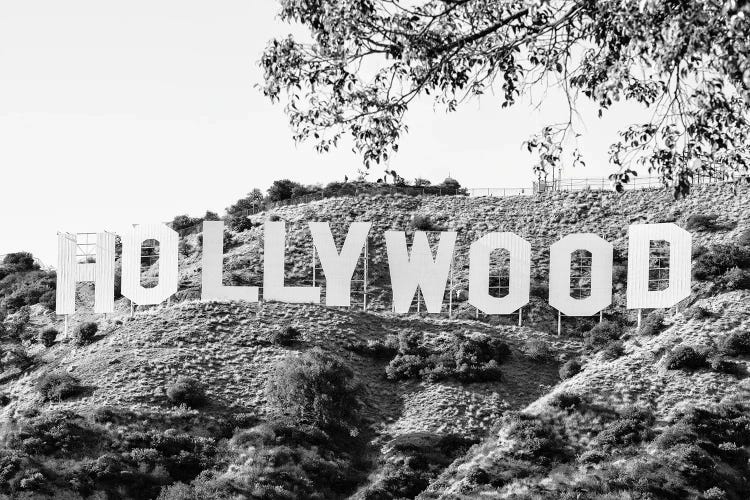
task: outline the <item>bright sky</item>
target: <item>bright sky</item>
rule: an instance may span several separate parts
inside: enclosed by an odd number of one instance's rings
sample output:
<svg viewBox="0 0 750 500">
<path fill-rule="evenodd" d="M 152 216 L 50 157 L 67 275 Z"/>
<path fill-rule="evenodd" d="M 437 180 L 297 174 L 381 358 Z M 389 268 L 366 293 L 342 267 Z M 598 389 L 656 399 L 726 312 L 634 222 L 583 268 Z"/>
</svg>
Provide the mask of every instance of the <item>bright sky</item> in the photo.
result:
<svg viewBox="0 0 750 500">
<path fill-rule="evenodd" d="M 274 179 L 289 178 L 306 183 L 323 183 L 355 176 L 361 161 L 346 147 L 327 155 L 318 155 L 310 145 L 294 146 L 282 105 L 271 105 L 254 86 L 263 78 L 257 62 L 269 38 L 286 34 L 292 29 L 278 21 L 276 0 L 132 0 L 125 2 L 94 0 L 0 0 L 0 209 L 3 230 L 0 253 L 29 249 L 46 263 L 56 265 L 56 231 L 82 232 L 115 231 L 130 224 L 171 220 L 175 214 L 202 215 L 207 209 L 219 212 L 253 188 L 266 189 Z M 552 93 L 536 111 L 525 105 L 503 111 L 491 96 L 470 103 L 456 113 L 447 114 L 422 101 L 407 115 L 410 132 L 390 166 L 409 180 L 419 176 L 438 182 L 450 174 L 467 187 L 529 187 L 532 181 L 532 158 L 520 144 L 543 125 L 564 118 L 565 106 L 560 96 Z M 563 173 L 568 177 L 599 177 L 609 175 L 606 150 L 618 130 L 636 112 L 619 110 L 607 120 L 591 120 L 579 141 L 589 167 Z"/>
</svg>

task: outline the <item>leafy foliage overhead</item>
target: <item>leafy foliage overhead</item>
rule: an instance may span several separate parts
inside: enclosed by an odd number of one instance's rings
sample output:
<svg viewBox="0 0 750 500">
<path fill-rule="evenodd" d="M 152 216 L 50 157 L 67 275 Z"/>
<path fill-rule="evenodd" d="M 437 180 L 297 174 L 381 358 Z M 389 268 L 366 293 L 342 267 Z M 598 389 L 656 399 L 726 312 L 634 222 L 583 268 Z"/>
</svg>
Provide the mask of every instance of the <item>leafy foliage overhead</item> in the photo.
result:
<svg viewBox="0 0 750 500">
<path fill-rule="evenodd" d="M 536 86 L 557 85 L 563 90 L 571 111 L 568 123 L 550 124 L 526 143 L 529 151 L 538 153 L 537 173 L 541 177 L 560 162 L 563 150 L 574 136 L 573 119 L 580 99 L 592 100 L 601 115 L 617 101 L 634 101 L 654 110 L 650 120 L 625 127 L 610 151 L 610 161 L 617 170 L 612 179 L 618 184 L 628 181 L 640 164 L 675 188 L 676 195 L 686 194 L 696 173 L 732 177 L 746 172 L 750 160 L 746 143 L 750 127 L 747 114 L 750 99 L 749 2 L 740 0 L 377 0 L 280 0 L 282 20 L 306 26 L 312 37 L 305 42 L 293 37 L 271 40 L 260 61 L 265 73 L 264 94 L 275 102 L 283 97 L 296 140 L 313 139 L 319 152 L 335 147 L 343 134 L 349 134 L 366 167 L 385 160 L 398 149 L 399 138 L 407 131 L 403 116 L 416 97 L 431 96 L 451 112 L 467 99 L 493 91 L 502 107 L 510 106 Z M 580 162 L 580 153 L 573 149 L 573 159 Z"/>
</svg>

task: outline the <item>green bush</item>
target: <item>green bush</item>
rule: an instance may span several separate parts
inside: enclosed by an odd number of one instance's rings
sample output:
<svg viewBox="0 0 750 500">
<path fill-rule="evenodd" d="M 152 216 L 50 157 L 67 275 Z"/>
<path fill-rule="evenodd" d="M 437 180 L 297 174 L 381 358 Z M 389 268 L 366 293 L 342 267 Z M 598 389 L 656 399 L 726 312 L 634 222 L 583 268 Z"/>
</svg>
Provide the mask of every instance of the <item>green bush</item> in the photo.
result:
<svg viewBox="0 0 750 500">
<path fill-rule="evenodd" d="M 360 355 L 375 359 L 393 359 L 398 353 L 398 340 L 396 336 L 390 335 L 384 340 L 377 339 L 377 340 L 372 339 L 362 342 L 352 344 L 347 347 L 350 350 Z"/>
<path fill-rule="evenodd" d="M 561 380 L 565 380 L 570 378 L 574 376 L 580 372 L 582 368 L 579 359 L 571 359 L 562 364 L 559 370 L 559 375 Z"/>
<path fill-rule="evenodd" d="M 363 500 L 370 500 L 414 498 L 422 492 L 439 474 L 445 468 L 458 457 L 464 454 L 475 441 L 455 435 L 441 435 L 422 432 L 415 432 L 397 436 L 388 443 L 377 478 L 369 484 L 362 495 Z M 480 470 L 474 470 L 469 473 L 474 481 L 482 483 Z"/>
<path fill-rule="evenodd" d="M 4 265 L 0 266 L 0 301 L 0 305 L 9 313 L 14 313 L 26 306 L 30 306 L 40 303 L 48 308 L 54 308 L 55 300 L 56 272 L 39 270 L 35 264 L 31 269 L 27 269 L 28 265 L 23 262 L 11 267 Z"/>
<path fill-rule="evenodd" d="M 190 483 L 189 490 L 182 487 L 168 497 L 164 491 L 162 498 L 169 499 L 184 498 L 229 500 L 239 498 L 282 500 L 301 498 L 316 500 L 343 498 L 349 497 L 357 485 L 366 477 L 363 460 L 364 440 L 342 433 L 328 432 L 306 425 L 288 425 L 281 423 L 261 424 L 251 429 L 240 431 L 229 442 L 229 469 L 225 472 L 206 470 Z"/>
<path fill-rule="evenodd" d="M 53 328 L 46 328 L 40 332 L 38 340 L 42 344 L 46 347 L 50 347 L 54 345 L 58 334 L 57 330 Z"/>
<path fill-rule="evenodd" d="M 61 401 L 68 398 L 76 396 L 82 392 L 82 388 L 77 378 L 65 372 L 57 371 L 43 374 L 37 381 L 36 386 L 39 393 L 45 401 Z"/>
<path fill-rule="evenodd" d="M 84 346 L 88 345 L 93 342 L 95 336 L 98 331 L 98 325 L 93 322 L 86 322 L 81 324 L 75 329 L 74 334 L 74 338 L 76 345 L 80 346 Z"/>
<path fill-rule="evenodd" d="M 723 338 L 720 344 L 720 350 L 724 353 L 730 356 L 750 355 L 750 331 L 742 331 L 740 332 L 734 332 Z"/>
<path fill-rule="evenodd" d="M 638 331 L 638 334 L 650 336 L 659 335 L 664 329 L 664 314 L 660 311 L 654 311 L 644 318 Z"/>
<path fill-rule="evenodd" d="M 736 290 L 746 290 L 750 289 L 750 271 L 749 271 L 735 267 L 726 272 L 721 278 L 722 283 L 726 289 L 731 291 Z"/>
<path fill-rule="evenodd" d="M 538 362 L 542 362 L 550 360 L 552 356 L 549 346 L 546 342 L 540 339 L 530 339 L 525 341 L 522 350 L 523 354 L 532 361 Z"/>
<path fill-rule="evenodd" d="M 40 269 L 32 254 L 28 252 L 15 252 L 4 255 L 2 266 L 8 269 L 12 269 L 12 272 L 25 272 Z"/>
<path fill-rule="evenodd" d="M 200 224 L 204 220 L 201 218 L 195 218 L 182 214 L 174 217 L 170 225 L 172 229 L 178 232 L 185 230 Z"/>
<path fill-rule="evenodd" d="M 301 341 L 302 337 L 300 332 L 295 328 L 291 326 L 287 326 L 281 330 L 272 332 L 270 340 L 274 345 L 283 346 L 288 346 L 293 345 Z"/>
<path fill-rule="evenodd" d="M 268 401 L 277 412 L 295 423 L 305 423 L 322 429 L 344 427 L 348 428 L 356 426 L 360 417 L 360 399 L 361 387 L 355 378 L 353 372 L 347 365 L 317 348 L 305 352 L 300 356 L 289 355 L 276 365 L 274 373 L 268 382 L 267 391 Z"/>
<path fill-rule="evenodd" d="M 605 320 L 597 324 L 590 330 L 584 334 L 584 346 L 589 351 L 597 351 L 611 342 L 619 339 L 623 330 L 620 324 L 610 321 Z"/>
<path fill-rule="evenodd" d="M 433 231 L 437 230 L 434 224 L 429 216 L 417 214 L 413 218 L 411 222 L 411 227 L 416 230 L 421 231 Z"/>
<path fill-rule="evenodd" d="M 0 450 L 0 498 L 128 498 L 139 499 L 156 498 L 162 486 L 176 481 L 189 482 L 204 469 L 213 469 L 219 465 L 214 439 L 200 436 L 217 432 L 212 424 L 218 420 L 211 417 L 177 416 L 177 413 L 141 413 L 117 408 L 117 425 L 111 426 L 100 425 L 70 411 L 27 411 L 17 413 L 13 427 L 3 436 L 4 449 Z M 220 498 L 201 489 L 198 498 Z M 36 472 L 41 470 L 47 478 L 41 487 Z M 195 436 L 176 430 L 178 428 L 194 428 Z M 42 488 L 33 496 L 28 489 L 22 493 L 22 482 L 26 488 Z"/>
<path fill-rule="evenodd" d="M 268 201 L 275 202 L 298 197 L 312 192 L 316 189 L 311 186 L 305 186 L 297 182 L 287 179 L 275 180 L 269 189 L 268 189 L 266 197 Z"/>
<path fill-rule="evenodd" d="M 264 202 L 264 197 L 262 193 L 259 189 L 255 188 L 245 197 L 239 200 L 231 206 L 226 208 L 226 211 L 230 216 L 250 210 L 257 211 Z"/>
<path fill-rule="evenodd" d="M 402 380 L 420 378 L 427 365 L 427 358 L 418 355 L 404 354 L 397 354 L 385 368 L 387 378 L 391 380 Z"/>
<path fill-rule="evenodd" d="M 707 359 L 709 354 L 703 349 L 685 345 L 681 345 L 674 348 L 667 356 L 665 362 L 667 369 L 685 369 L 690 370 L 708 367 Z"/>
<path fill-rule="evenodd" d="M 662 332 L 665 326 L 664 321 L 665 318 L 663 313 L 659 311 L 653 311 L 643 319 L 639 330 L 639 334 L 647 336 L 655 336 Z"/>
<path fill-rule="evenodd" d="M 530 296 L 538 298 L 542 300 L 547 300 L 549 296 L 549 288 L 547 283 L 537 280 L 533 280 L 530 289 Z"/>
<path fill-rule="evenodd" d="M 709 359 L 709 367 L 716 372 L 742 377 L 746 375 L 746 369 L 744 364 L 737 363 L 718 356 Z"/>
<path fill-rule="evenodd" d="M 46 308 L 51 311 L 55 311 L 56 305 L 56 294 L 55 290 L 46 290 L 39 298 L 37 302 Z"/>
<path fill-rule="evenodd" d="M 700 320 L 709 318 L 713 317 L 713 313 L 708 309 L 702 306 L 695 305 L 684 314 L 690 319 Z"/>
<path fill-rule="evenodd" d="M 234 232 L 238 233 L 252 229 L 259 225 L 252 222 L 250 218 L 244 215 L 239 214 L 229 217 L 227 220 L 227 226 Z"/>
<path fill-rule="evenodd" d="M 554 462 L 569 458 L 565 444 L 558 436 L 552 424 L 535 416 L 518 413 L 512 413 L 503 417 L 503 427 L 507 429 L 508 439 L 513 440 L 513 447 L 510 453 L 512 457 L 518 460 L 526 460 L 542 465 L 548 465 Z"/>
<path fill-rule="evenodd" d="M 0 351 L 0 370 L 6 370 L 10 368 L 15 368 L 19 370 L 23 370 L 33 365 L 34 359 L 25 349 L 21 343 L 14 343 L 12 344 L 5 344 Z"/>
<path fill-rule="evenodd" d="M 721 244 L 713 246 L 695 258 L 693 265 L 693 276 L 698 280 L 705 281 L 720 277 L 730 270 L 736 267 L 742 269 L 746 268 L 750 266 L 750 248 L 740 246 L 731 244 Z"/>
<path fill-rule="evenodd" d="M 455 335 L 450 343 L 432 352 L 423 346 L 421 334 L 413 332 L 402 332 L 399 336 L 399 353 L 394 357 L 386 368 L 386 376 L 392 380 L 399 380 L 419 378 L 433 382 L 452 378 L 466 383 L 495 381 L 500 380 L 501 374 L 499 366 L 511 352 L 507 344 L 502 340 L 481 334 L 467 335 L 459 334 Z"/>
<path fill-rule="evenodd" d="M 167 388 L 166 393 L 169 400 L 173 403 L 178 405 L 183 404 L 191 408 L 197 408 L 203 406 L 206 402 L 206 395 L 204 385 L 194 378 L 185 376 L 180 376 L 176 381 Z"/>
<path fill-rule="evenodd" d="M 624 346 L 622 340 L 615 340 L 610 342 L 602 349 L 603 359 L 608 360 L 613 360 L 618 358 L 624 354 Z"/>
<path fill-rule="evenodd" d="M 654 422 L 654 416 L 650 409 L 634 407 L 625 411 L 596 436 L 595 441 L 596 445 L 606 448 L 628 446 L 647 441 L 653 436 L 652 425 Z"/>
<path fill-rule="evenodd" d="M 737 244 L 744 247 L 750 246 L 750 229 L 746 229 L 748 230 L 744 230 L 738 237 L 737 240 Z"/>
<path fill-rule="evenodd" d="M 688 230 L 699 230 L 712 231 L 717 230 L 720 226 L 716 225 L 719 218 L 718 214 L 695 214 L 688 217 L 685 227 Z"/>
<path fill-rule="evenodd" d="M 574 393 L 566 392 L 560 392 L 553 395 L 550 399 L 549 403 L 552 407 L 562 409 L 576 408 L 580 406 L 583 401 L 579 395 Z"/>
</svg>

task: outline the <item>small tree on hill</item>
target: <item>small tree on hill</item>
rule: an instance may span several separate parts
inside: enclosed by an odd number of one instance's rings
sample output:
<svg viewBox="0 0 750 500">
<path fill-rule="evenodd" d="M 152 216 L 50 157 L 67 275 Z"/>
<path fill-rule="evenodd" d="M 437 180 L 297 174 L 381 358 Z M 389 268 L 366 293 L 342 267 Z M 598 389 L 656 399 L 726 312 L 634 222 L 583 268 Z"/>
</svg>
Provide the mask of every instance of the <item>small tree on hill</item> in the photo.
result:
<svg viewBox="0 0 750 500">
<path fill-rule="evenodd" d="M 39 269 L 39 267 L 36 263 L 32 254 L 28 252 L 17 252 L 13 253 L 10 253 L 5 256 L 3 260 L 3 265 L 12 268 L 14 271 L 19 272 L 29 271 Z"/>
<path fill-rule="evenodd" d="M 41 331 L 39 335 L 39 341 L 46 347 L 51 347 L 55 342 L 58 332 L 53 328 L 48 328 Z"/>
<path fill-rule="evenodd" d="M 80 393 L 82 389 L 77 378 L 67 373 L 58 371 L 44 374 L 37 380 L 37 389 L 44 400 L 49 401 L 60 401 L 76 395 Z"/>
<path fill-rule="evenodd" d="M 267 388 L 268 399 L 278 413 L 283 415 L 297 424 L 308 424 L 323 428 L 355 428 L 359 420 L 360 404 L 359 400 L 360 388 L 351 369 L 339 360 L 316 348 L 299 356 L 288 356 L 277 364 L 274 375 L 270 378 Z"/>
<path fill-rule="evenodd" d="M 297 182 L 292 181 L 288 179 L 275 180 L 268 191 L 267 197 L 269 201 L 275 202 L 276 201 L 281 201 L 304 195 L 310 193 L 311 189 Z"/>
<path fill-rule="evenodd" d="M 205 388 L 197 379 L 190 377 L 180 376 L 173 384 L 168 387 L 166 393 L 169 400 L 175 404 L 184 404 L 191 408 L 197 408 L 205 404 L 206 400 Z"/>
<path fill-rule="evenodd" d="M 74 336 L 76 344 L 80 346 L 84 346 L 90 344 L 93 340 L 95 336 L 98 331 L 98 325 L 93 322 L 87 322 L 79 325 L 74 332 Z"/>
</svg>

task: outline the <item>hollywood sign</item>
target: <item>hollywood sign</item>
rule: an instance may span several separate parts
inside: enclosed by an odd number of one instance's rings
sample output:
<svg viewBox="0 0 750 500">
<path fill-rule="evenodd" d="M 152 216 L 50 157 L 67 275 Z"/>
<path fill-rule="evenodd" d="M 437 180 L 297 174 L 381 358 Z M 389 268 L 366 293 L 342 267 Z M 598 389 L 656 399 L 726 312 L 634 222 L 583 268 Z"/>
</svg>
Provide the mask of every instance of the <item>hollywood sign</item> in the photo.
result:
<svg viewBox="0 0 750 500">
<path fill-rule="evenodd" d="M 627 289 L 627 309 L 672 307 L 689 295 L 691 283 L 691 234 L 673 224 L 635 224 L 629 226 Z M 613 245 L 595 234 L 579 233 L 566 236 L 550 247 L 549 304 L 566 316 L 592 316 L 607 308 L 612 302 Z M 530 288 L 531 244 L 514 233 L 492 232 L 471 243 L 469 254 L 469 303 L 483 313 L 493 315 L 513 314 L 529 302 Z M 428 313 L 441 313 L 456 246 L 457 232 L 441 231 L 437 251 L 433 254 L 425 232 L 416 231 L 409 249 L 404 231 L 385 231 L 385 240 L 391 280 L 394 313 L 408 313 L 416 293 L 420 291 Z M 122 236 L 122 295 L 139 305 L 160 304 L 178 291 L 178 233 L 163 224 L 137 225 Z M 95 263 L 78 263 L 75 236 L 65 233 L 58 236 L 57 314 L 66 315 L 75 313 L 76 282 L 91 282 L 95 284 L 95 313 L 110 313 L 114 308 L 115 256 L 115 234 L 97 233 Z M 326 278 L 325 304 L 329 306 L 350 306 L 352 277 L 365 247 L 371 227 L 371 222 L 356 222 L 351 224 L 341 250 L 337 249 L 328 222 L 309 222 L 313 243 Z M 321 303 L 321 289 L 317 286 L 286 286 L 284 274 L 286 232 L 285 223 L 268 221 L 264 225 L 263 299 L 291 303 Z M 223 221 L 204 221 L 203 229 L 201 300 L 258 302 L 259 286 L 223 286 Z M 649 265 L 652 240 L 669 243 L 669 284 L 664 290 L 649 290 Z M 571 254 L 580 249 L 591 253 L 590 296 L 583 298 L 573 298 L 570 288 Z M 503 298 L 489 293 L 491 255 L 495 250 L 506 250 L 509 255 L 509 291 Z M 141 285 L 141 248 L 145 240 L 159 241 L 158 284 L 152 288 Z"/>
</svg>

